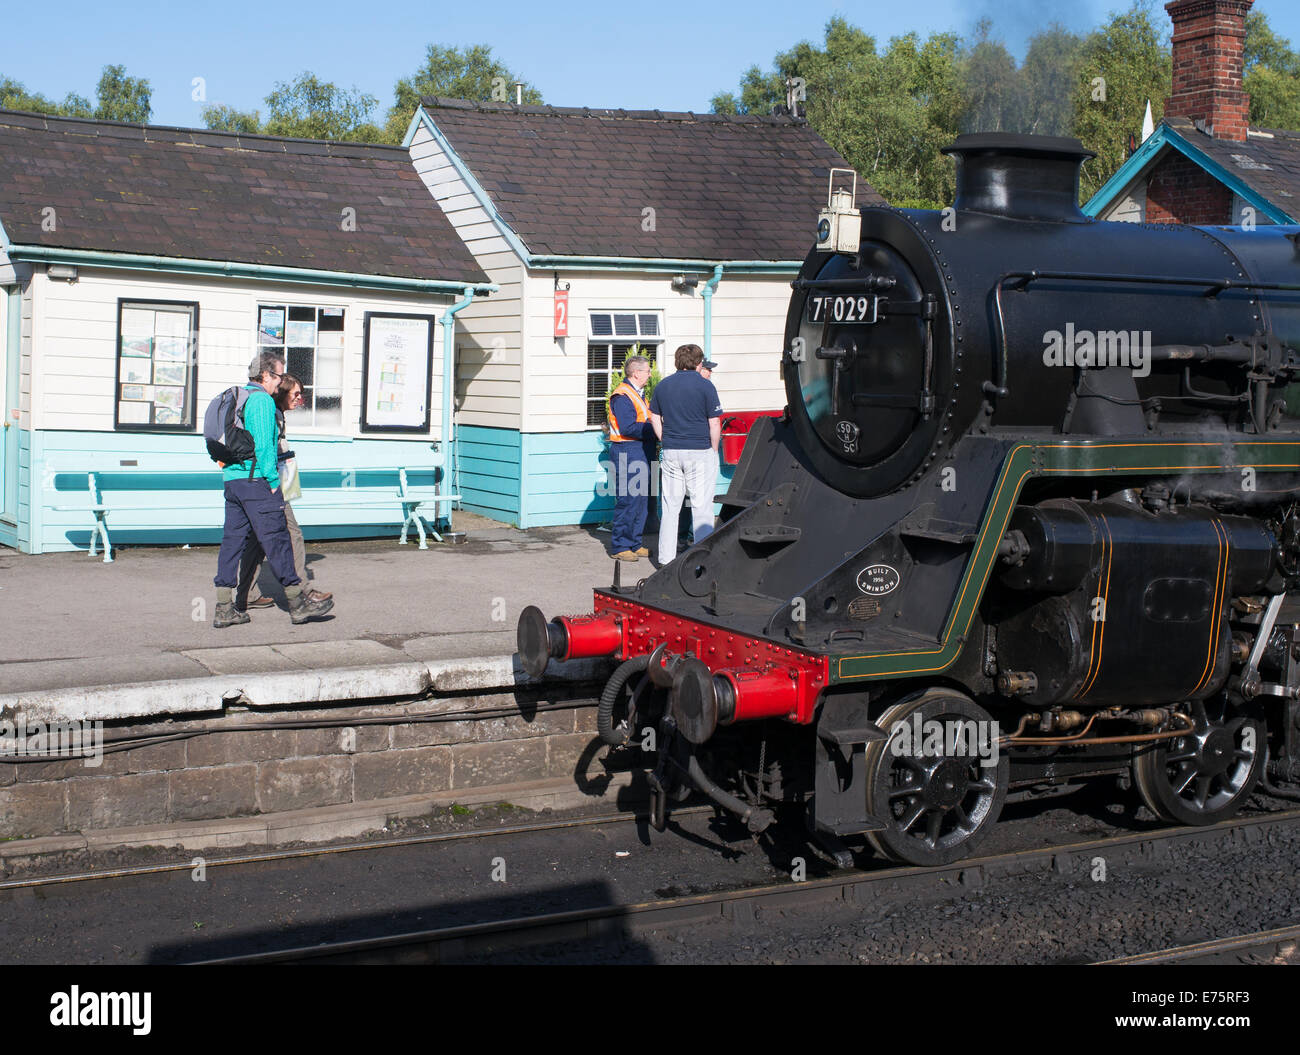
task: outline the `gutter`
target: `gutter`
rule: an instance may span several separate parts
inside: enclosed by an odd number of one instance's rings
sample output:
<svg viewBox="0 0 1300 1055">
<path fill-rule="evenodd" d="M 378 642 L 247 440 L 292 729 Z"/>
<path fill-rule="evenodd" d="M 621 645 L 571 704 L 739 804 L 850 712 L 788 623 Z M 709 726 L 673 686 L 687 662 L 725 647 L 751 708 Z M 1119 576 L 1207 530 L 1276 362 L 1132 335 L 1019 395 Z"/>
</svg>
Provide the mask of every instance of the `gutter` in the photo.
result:
<svg viewBox="0 0 1300 1055">
<path fill-rule="evenodd" d="M 648 272 L 715 271 L 720 266 L 736 274 L 770 274 L 774 275 L 797 274 L 804 261 L 725 261 L 720 265 L 714 260 L 688 259 L 661 259 L 618 257 L 552 256 L 528 256 L 524 260 L 529 267 L 541 270 L 638 270 Z"/>
<path fill-rule="evenodd" d="M 720 263 L 715 266 L 712 277 L 705 283 L 702 292 L 704 307 L 704 329 L 703 334 L 705 359 L 711 359 L 712 323 L 712 299 L 723 273 L 724 265 Z"/>
<path fill-rule="evenodd" d="M 98 251 L 41 246 L 8 245 L 6 251 L 11 260 L 67 264 L 159 272 L 223 277 L 262 281 L 290 282 L 394 291 L 452 293 L 468 288 L 485 294 L 498 291 L 499 287 L 493 283 L 477 283 L 467 288 L 465 281 L 409 278 L 237 262 Z"/>
<path fill-rule="evenodd" d="M 459 484 L 457 465 L 459 460 L 453 457 L 453 399 L 455 384 L 454 341 L 455 315 L 473 302 L 476 287 L 464 286 L 463 299 L 445 309 L 441 320 L 443 329 L 443 356 L 441 442 L 443 449 L 444 478 L 447 488 L 445 493 L 456 494 L 455 486 Z M 440 507 L 445 511 L 439 518 L 446 517 L 446 528 L 450 530 L 451 508 L 447 505 Z"/>
</svg>

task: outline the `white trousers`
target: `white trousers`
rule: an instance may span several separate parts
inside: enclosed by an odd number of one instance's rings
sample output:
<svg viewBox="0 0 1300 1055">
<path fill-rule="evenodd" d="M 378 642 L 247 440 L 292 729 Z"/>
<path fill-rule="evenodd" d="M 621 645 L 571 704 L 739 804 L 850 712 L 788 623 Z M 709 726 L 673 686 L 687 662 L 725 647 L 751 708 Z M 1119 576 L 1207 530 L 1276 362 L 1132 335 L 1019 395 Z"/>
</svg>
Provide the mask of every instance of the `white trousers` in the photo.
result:
<svg viewBox="0 0 1300 1055">
<path fill-rule="evenodd" d="M 717 453 L 713 449 L 699 450 L 664 449 L 660 457 L 660 489 L 662 506 L 658 553 L 660 564 L 666 564 L 676 557 L 679 519 L 684 497 L 690 498 L 693 524 L 694 540 L 697 544 L 712 531 L 714 521 L 713 508 L 719 466 Z"/>
</svg>

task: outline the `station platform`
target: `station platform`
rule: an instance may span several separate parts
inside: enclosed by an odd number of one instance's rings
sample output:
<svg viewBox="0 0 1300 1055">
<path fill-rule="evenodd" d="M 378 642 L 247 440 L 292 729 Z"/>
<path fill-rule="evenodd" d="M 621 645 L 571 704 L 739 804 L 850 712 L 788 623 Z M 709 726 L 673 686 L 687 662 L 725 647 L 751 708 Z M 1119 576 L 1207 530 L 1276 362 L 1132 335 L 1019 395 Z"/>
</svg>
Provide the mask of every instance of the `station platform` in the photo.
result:
<svg viewBox="0 0 1300 1055">
<path fill-rule="evenodd" d="M 0 548 L 0 714 L 7 705 L 35 717 L 128 718 L 201 711 L 241 693 L 259 706 L 405 695 L 422 681 L 454 682 L 460 673 L 511 665 L 518 613 L 532 603 L 551 613 L 590 611 L 591 589 L 612 581 L 613 563 L 606 553 L 607 535 L 594 527 L 515 528 L 468 513 L 456 513 L 455 528 L 469 536 L 463 545 L 433 544 L 427 551 L 389 539 L 307 542 L 310 587 L 334 593 L 335 607 L 325 620 L 294 626 L 267 566 L 261 581 L 278 606 L 250 610 L 251 623 L 219 630 L 212 628 L 217 547 L 119 548 L 111 565 L 80 552 L 32 556 Z M 623 569 L 632 580 L 653 570 L 645 559 Z M 502 671 L 496 670 L 485 681 L 502 684 Z"/>
</svg>

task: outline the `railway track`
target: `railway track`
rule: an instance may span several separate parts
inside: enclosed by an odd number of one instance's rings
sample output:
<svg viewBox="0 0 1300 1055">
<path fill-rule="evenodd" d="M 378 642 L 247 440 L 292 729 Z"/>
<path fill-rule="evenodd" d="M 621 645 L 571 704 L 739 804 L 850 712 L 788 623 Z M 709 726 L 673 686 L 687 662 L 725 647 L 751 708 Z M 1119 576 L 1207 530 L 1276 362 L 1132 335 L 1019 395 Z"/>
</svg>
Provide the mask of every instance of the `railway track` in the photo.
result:
<svg viewBox="0 0 1300 1055">
<path fill-rule="evenodd" d="M 741 923 L 754 920 L 763 911 L 814 907 L 821 904 L 865 904 L 881 894 L 920 893 L 944 884 L 972 888 L 983 887 L 1003 877 L 1038 871 L 1064 876 L 1087 875 L 1097 857 L 1104 857 L 1111 867 L 1126 861 L 1145 863 L 1158 862 L 1175 843 L 1250 841 L 1266 838 L 1270 830 L 1300 824 L 1300 810 L 1286 810 L 1258 817 L 1237 818 L 1211 826 L 1174 828 L 976 858 L 938 867 L 898 867 L 840 873 L 829 878 L 776 884 L 630 904 L 620 904 L 493 921 L 374 938 L 203 961 L 209 964 L 336 963 L 446 963 L 518 949 L 568 942 L 606 940 L 645 931 L 714 922 Z"/>
<path fill-rule="evenodd" d="M 1300 965 L 1300 925 L 1229 937 L 1214 939 L 1102 961 L 1099 965 L 1141 965 L 1164 964 L 1207 965 L 1214 964 L 1285 964 Z"/>
<path fill-rule="evenodd" d="M 488 827 L 451 832 L 431 833 L 421 835 L 340 843 L 324 846 L 217 857 L 204 857 L 204 865 L 208 870 L 233 866 L 266 864 L 355 852 L 455 842 L 603 825 L 631 823 L 648 820 L 647 815 L 629 812 L 547 821 L 538 823 Z M 0 892 L 191 871 L 194 861 L 188 858 L 178 862 L 36 876 L 0 881 Z M 698 806 L 674 810 L 674 816 L 687 816 L 712 812 L 712 807 Z"/>
</svg>

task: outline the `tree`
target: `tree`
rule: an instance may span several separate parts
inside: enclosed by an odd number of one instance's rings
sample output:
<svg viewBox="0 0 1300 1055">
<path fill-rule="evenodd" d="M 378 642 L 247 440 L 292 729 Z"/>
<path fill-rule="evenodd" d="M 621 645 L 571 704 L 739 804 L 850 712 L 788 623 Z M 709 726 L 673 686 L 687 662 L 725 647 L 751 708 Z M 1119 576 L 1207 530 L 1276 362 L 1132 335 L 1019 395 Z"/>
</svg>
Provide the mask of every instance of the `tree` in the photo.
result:
<svg viewBox="0 0 1300 1055">
<path fill-rule="evenodd" d="M 1243 86 L 1250 96 L 1249 122 L 1253 126 L 1300 130 L 1300 55 L 1291 48 L 1290 42 L 1273 32 L 1263 12 L 1252 11 L 1247 18 L 1243 57 Z"/>
<path fill-rule="evenodd" d="M 262 125 L 259 111 L 240 111 L 225 104 L 211 104 L 203 108 L 202 115 L 205 127 L 211 130 L 253 134 L 262 132 Z"/>
<path fill-rule="evenodd" d="M 62 102 L 55 102 L 38 93 L 30 93 L 21 83 L 0 74 L 0 107 L 9 109 L 63 116 L 80 117 L 88 118 L 92 116 L 94 110 L 88 100 L 74 93 L 68 93 Z"/>
<path fill-rule="evenodd" d="M 1129 136 L 1139 134 L 1147 102 L 1151 103 L 1154 120 L 1159 121 L 1171 90 L 1172 62 L 1168 46 L 1153 21 L 1150 3 L 1136 2 L 1126 12 L 1112 15 L 1109 21 L 1087 37 L 1081 49 L 1072 96 L 1075 117 L 1073 132 L 1087 148 L 1097 153 L 1096 158 L 1084 164 L 1080 179 L 1081 197 L 1086 201 L 1112 176 L 1126 158 Z"/>
<path fill-rule="evenodd" d="M 151 113 L 151 90 L 148 80 L 127 76 L 124 65 L 108 65 L 103 68 L 97 89 L 98 104 L 93 115 L 96 119 L 140 123 L 147 123 Z"/>
<path fill-rule="evenodd" d="M 891 203 L 902 206 L 937 207 L 952 201 L 952 164 L 937 151 L 954 137 L 962 108 L 956 36 L 936 33 L 923 42 L 915 33 L 893 39 L 882 55 L 873 37 L 837 16 L 826 25 L 824 44 L 818 45 L 805 41 L 774 58 L 774 69 L 766 72 L 753 65 L 743 76 L 738 95 L 726 91 L 715 96 L 711 107 L 717 113 L 766 114 L 786 102 L 788 79 L 799 78 L 805 96 L 804 111 L 809 124 Z"/>
<path fill-rule="evenodd" d="M 491 47 L 484 45 L 475 45 L 462 49 L 429 44 L 425 64 L 409 77 L 399 79 L 394 88 L 394 103 L 388 112 L 385 128 L 386 141 L 400 143 L 422 96 L 440 96 L 470 100 L 512 102 L 516 99 L 513 84 L 523 80 L 502 63 L 492 58 Z M 539 89 L 526 84 L 523 91 L 523 103 L 538 106 L 543 100 Z"/>
<path fill-rule="evenodd" d="M 1023 117 L 1025 108 L 1019 73 L 1015 60 L 1002 42 L 991 37 L 991 20 L 984 18 L 977 23 L 975 41 L 963 53 L 961 63 L 961 79 L 965 99 L 964 130 L 972 132 L 1018 131 L 1017 125 Z"/>
<path fill-rule="evenodd" d="M 1073 134 L 1074 114 L 1072 91 L 1078 78 L 1084 38 L 1067 30 L 1058 24 L 1053 24 L 1029 39 L 1025 57 L 1019 72 L 1025 118 L 1017 130 L 1034 134 L 1064 136 Z"/>
<path fill-rule="evenodd" d="M 345 90 L 330 82 L 323 82 L 310 72 L 304 72 L 291 82 L 277 82 L 275 88 L 266 98 L 268 113 L 264 129 L 267 134 L 303 138 L 378 142 L 383 141 L 383 131 L 368 119 L 378 101 L 375 97 L 361 92 L 355 88 Z"/>
</svg>

